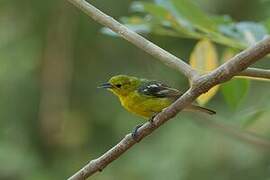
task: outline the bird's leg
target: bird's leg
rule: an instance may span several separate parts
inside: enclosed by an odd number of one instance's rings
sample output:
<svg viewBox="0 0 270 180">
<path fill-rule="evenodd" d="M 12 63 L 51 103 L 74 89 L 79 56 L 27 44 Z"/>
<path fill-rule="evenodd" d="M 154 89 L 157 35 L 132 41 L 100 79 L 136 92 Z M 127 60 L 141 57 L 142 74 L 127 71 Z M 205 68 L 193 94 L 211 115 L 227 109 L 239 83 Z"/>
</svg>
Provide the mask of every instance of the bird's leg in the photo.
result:
<svg viewBox="0 0 270 180">
<path fill-rule="evenodd" d="M 138 125 L 133 129 L 132 134 L 131 134 L 133 139 L 136 141 L 138 141 L 137 138 L 137 133 L 138 129 L 144 124 L 140 124 Z"/>
<path fill-rule="evenodd" d="M 137 136 L 138 137 L 137 133 L 138 129 L 144 124 L 140 124 L 138 125 L 133 129 L 132 134 L 131 134 L 133 139 L 138 142 Z M 154 115 L 150 117 L 152 118 L 149 118 L 149 121 L 152 126 L 154 125 L 153 121 L 155 117 L 158 113 L 154 113 L 156 114 L 152 114 Z"/>
<path fill-rule="evenodd" d="M 149 121 L 153 126 L 153 121 L 155 117 L 156 117 L 158 113 L 154 113 L 149 119 Z"/>
</svg>

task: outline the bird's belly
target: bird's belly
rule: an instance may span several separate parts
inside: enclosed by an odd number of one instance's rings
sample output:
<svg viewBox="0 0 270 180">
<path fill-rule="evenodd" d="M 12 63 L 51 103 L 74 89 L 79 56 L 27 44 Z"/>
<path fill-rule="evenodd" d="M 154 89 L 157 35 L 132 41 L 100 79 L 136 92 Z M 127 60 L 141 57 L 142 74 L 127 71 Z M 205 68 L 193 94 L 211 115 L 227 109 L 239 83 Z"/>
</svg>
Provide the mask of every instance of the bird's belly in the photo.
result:
<svg viewBox="0 0 270 180">
<path fill-rule="evenodd" d="M 147 98 L 134 95 L 132 96 L 131 96 L 123 98 L 120 99 L 122 105 L 129 111 L 145 118 L 150 118 L 155 115 L 155 114 L 160 112 L 165 108 L 169 106 L 172 102 L 170 99 L 164 98 Z"/>
</svg>

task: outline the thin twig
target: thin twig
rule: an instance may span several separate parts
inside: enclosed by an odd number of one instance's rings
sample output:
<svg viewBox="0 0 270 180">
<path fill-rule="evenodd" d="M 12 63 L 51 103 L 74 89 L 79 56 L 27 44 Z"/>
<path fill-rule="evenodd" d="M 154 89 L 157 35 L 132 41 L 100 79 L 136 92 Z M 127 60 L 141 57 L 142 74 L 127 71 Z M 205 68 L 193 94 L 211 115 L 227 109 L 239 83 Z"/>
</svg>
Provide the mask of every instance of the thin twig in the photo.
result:
<svg viewBox="0 0 270 180">
<path fill-rule="evenodd" d="M 83 0 L 68 0 L 98 22 L 110 28 L 124 38 L 155 57 L 159 58 L 164 63 L 175 69 L 177 69 L 193 81 L 192 87 L 186 92 L 175 102 L 155 117 L 152 124 L 148 122 L 138 129 L 138 139 L 141 140 L 174 116 L 193 101 L 200 95 L 206 92 L 215 85 L 229 80 L 234 76 L 238 74 L 260 59 L 270 52 L 270 37 L 266 38 L 253 46 L 240 53 L 225 63 L 215 70 L 203 76 L 198 76 L 196 72 L 187 64 L 171 54 L 160 48 L 144 38 L 128 29 L 117 21 L 110 17 Z M 119 157 L 136 143 L 131 136 L 131 134 L 128 134 L 115 146 L 100 157 L 91 161 L 84 167 L 71 177 L 68 179 L 73 180 L 83 180 L 95 173 L 95 172 L 103 170 L 106 166 Z"/>
<path fill-rule="evenodd" d="M 247 68 L 247 69 L 239 73 L 238 75 L 243 76 L 252 77 L 259 78 L 270 79 L 270 70 L 268 69 L 252 68 Z"/>
<path fill-rule="evenodd" d="M 158 59 L 168 66 L 181 72 L 182 73 L 191 80 L 192 80 L 194 76 L 198 75 L 196 71 L 189 65 L 182 60 L 161 48 L 143 37 L 135 32 L 129 29 L 125 26 L 121 24 L 117 21 L 111 17 L 102 12 L 84 0 L 67 0 L 76 6 L 96 21 L 105 26 L 109 28 L 116 33 L 131 43 L 145 51 Z"/>
</svg>

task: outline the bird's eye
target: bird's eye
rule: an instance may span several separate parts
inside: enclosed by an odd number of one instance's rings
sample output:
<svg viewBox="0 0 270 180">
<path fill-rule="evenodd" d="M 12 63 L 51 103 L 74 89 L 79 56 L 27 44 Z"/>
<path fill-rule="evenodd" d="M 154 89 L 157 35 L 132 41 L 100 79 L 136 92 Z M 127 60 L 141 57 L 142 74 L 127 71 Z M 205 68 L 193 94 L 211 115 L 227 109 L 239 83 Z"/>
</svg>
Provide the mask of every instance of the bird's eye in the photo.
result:
<svg viewBox="0 0 270 180">
<path fill-rule="evenodd" d="M 118 88 L 121 88 L 122 85 L 120 84 L 116 84 L 117 89 Z"/>
</svg>

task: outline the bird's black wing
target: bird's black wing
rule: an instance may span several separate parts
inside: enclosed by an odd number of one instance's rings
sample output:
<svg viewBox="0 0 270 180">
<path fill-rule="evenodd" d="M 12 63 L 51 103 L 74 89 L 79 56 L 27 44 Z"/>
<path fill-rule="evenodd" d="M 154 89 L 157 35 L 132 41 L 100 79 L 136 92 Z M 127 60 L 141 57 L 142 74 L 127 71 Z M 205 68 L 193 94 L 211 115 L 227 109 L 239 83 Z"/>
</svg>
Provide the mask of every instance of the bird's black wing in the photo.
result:
<svg viewBox="0 0 270 180">
<path fill-rule="evenodd" d="M 142 83 L 138 90 L 139 93 L 145 95 L 160 98 L 168 97 L 169 98 L 177 98 L 181 96 L 182 94 L 181 92 L 176 89 L 172 88 L 165 84 L 157 81 L 147 81 L 143 83 Z"/>
</svg>

